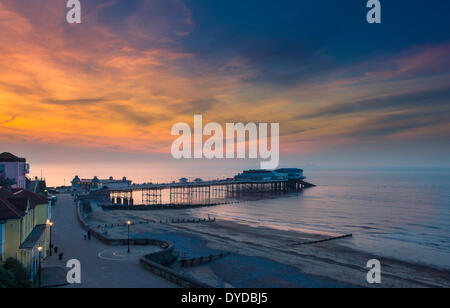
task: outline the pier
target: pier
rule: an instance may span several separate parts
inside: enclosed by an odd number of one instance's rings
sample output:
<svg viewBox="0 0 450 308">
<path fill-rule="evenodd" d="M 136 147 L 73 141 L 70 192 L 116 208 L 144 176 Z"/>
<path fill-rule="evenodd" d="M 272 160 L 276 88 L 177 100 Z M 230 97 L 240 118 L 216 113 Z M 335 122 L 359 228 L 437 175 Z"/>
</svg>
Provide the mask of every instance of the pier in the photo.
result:
<svg viewBox="0 0 450 308">
<path fill-rule="evenodd" d="M 110 189 L 110 198 L 112 205 L 123 206 L 127 207 L 130 206 L 177 206 L 206 205 L 217 204 L 217 200 L 238 199 L 243 196 L 247 196 L 267 194 L 278 194 L 294 192 L 299 192 L 308 187 L 313 187 L 314 185 L 302 180 L 246 180 L 229 179 L 223 180 L 179 183 L 153 184 L 137 184 L 124 188 L 118 188 Z M 140 198 L 140 202 L 136 204 L 135 200 Z"/>
</svg>

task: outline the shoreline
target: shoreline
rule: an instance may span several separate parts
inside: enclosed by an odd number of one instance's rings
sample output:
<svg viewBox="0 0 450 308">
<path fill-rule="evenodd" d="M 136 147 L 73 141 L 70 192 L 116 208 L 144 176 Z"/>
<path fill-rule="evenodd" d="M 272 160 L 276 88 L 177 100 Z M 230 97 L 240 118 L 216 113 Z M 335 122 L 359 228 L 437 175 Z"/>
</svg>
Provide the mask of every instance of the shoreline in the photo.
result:
<svg viewBox="0 0 450 308">
<path fill-rule="evenodd" d="M 349 236 L 349 234 L 339 233 L 327 231 L 320 231 L 315 229 L 311 229 L 295 227 L 285 227 L 277 225 L 270 226 L 263 224 L 259 224 L 252 221 L 246 220 L 236 220 L 219 217 L 217 221 L 221 221 L 233 223 L 241 225 L 245 227 L 254 228 L 265 228 L 279 231 L 294 232 L 301 234 L 315 234 L 320 235 L 326 237 L 335 237 L 338 241 L 341 237 L 345 239 L 345 238 L 349 237 L 358 238 L 358 234 L 350 234 L 353 236 Z M 420 267 L 429 268 L 440 271 L 446 271 L 450 273 L 450 268 L 436 264 L 429 263 L 423 262 L 423 263 L 395 257 L 390 255 L 380 255 L 381 258 L 388 260 L 396 261 Z M 349 245 L 345 242 L 340 242 L 339 244 L 350 250 L 367 255 L 373 255 L 375 254 L 360 247 L 353 245 Z M 329 238 L 324 241 L 330 240 Z M 193 215 L 192 217 L 198 217 Z M 336 239 L 333 238 L 332 241 Z"/>
<path fill-rule="evenodd" d="M 342 239 L 308 245 L 291 245 L 302 241 L 318 241 L 328 238 L 326 234 L 273 229 L 263 226 L 251 226 L 234 221 L 219 219 L 212 223 L 196 223 L 162 224 L 156 222 L 167 219 L 191 219 L 196 217 L 187 210 L 174 210 L 169 211 L 157 210 L 148 212 L 126 211 L 95 211 L 87 219 L 92 226 L 104 223 L 110 224 L 129 219 L 137 222 L 145 220 L 149 223 L 133 225 L 133 236 L 139 237 L 149 233 L 154 237 L 174 241 L 176 250 L 189 255 L 207 255 L 212 251 L 231 251 L 236 257 L 227 257 L 209 264 L 184 270 L 185 274 L 191 275 L 193 278 L 220 286 L 256 287 L 259 285 L 267 288 L 266 281 L 271 279 L 275 281 L 270 287 L 313 287 L 318 285 L 334 287 L 450 287 L 450 271 L 421 264 L 417 264 L 392 258 L 378 257 L 382 264 L 382 273 L 383 283 L 379 285 L 369 285 L 366 281 L 367 270 L 366 265 L 367 261 L 375 257 L 369 253 L 342 245 L 346 239 Z M 264 265 L 268 262 L 281 271 L 296 274 L 285 281 L 274 276 Z M 106 231 L 117 236 L 125 233 L 123 228 L 117 227 Z M 235 278 L 229 275 L 240 267 L 244 273 L 236 272 Z M 317 283 L 309 283 L 315 279 L 319 279 Z M 305 276 L 309 279 L 299 279 Z"/>
</svg>

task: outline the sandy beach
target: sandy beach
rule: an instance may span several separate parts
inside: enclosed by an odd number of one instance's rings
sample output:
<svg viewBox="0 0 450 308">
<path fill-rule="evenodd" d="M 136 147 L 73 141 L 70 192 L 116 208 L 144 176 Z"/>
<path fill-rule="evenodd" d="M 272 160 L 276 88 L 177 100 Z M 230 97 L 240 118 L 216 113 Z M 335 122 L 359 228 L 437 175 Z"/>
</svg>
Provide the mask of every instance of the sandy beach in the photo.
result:
<svg viewBox="0 0 450 308">
<path fill-rule="evenodd" d="M 170 241 L 174 244 L 181 257 L 186 259 L 204 257 L 222 252 L 232 252 L 228 256 L 204 265 L 181 268 L 177 263 L 173 267 L 183 273 L 205 283 L 215 287 L 419 287 L 450 287 L 450 271 L 388 258 L 380 259 L 382 266 L 382 284 L 372 286 L 365 281 L 368 270 L 366 266 L 367 261 L 378 257 L 341 245 L 349 239 L 342 239 L 307 245 L 298 244 L 330 238 L 331 234 L 326 234 L 274 229 L 265 227 L 250 226 L 232 221 L 218 219 L 214 221 L 199 222 L 186 222 L 198 218 L 192 216 L 188 210 L 128 211 L 104 211 L 95 207 L 87 220 L 88 224 L 112 237 L 126 237 L 126 227 L 111 227 L 111 224 L 122 223 L 128 219 L 132 220 L 134 224 L 131 232 L 133 237 L 151 237 Z"/>
</svg>

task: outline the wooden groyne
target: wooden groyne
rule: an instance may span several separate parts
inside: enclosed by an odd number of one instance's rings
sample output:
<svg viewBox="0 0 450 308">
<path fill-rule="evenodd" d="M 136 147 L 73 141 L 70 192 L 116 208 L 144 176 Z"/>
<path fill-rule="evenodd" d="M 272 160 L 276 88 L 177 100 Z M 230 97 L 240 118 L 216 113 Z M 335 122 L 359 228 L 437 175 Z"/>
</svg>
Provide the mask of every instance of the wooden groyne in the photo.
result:
<svg viewBox="0 0 450 308">
<path fill-rule="evenodd" d="M 314 244 L 331 241 L 341 239 L 348 238 L 354 236 L 351 234 L 347 234 L 345 235 L 334 237 L 328 238 L 320 240 L 304 242 L 291 244 L 291 246 L 295 246 L 308 245 Z"/>
<path fill-rule="evenodd" d="M 212 217 L 207 217 L 209 218 L 185 219 L 180 219 L 182 218 L 174 219 L 160 219 L 159 221 L 153 220 L 151 220 L 135 221 L 131 223 L 131 226 L 139 225 L 158 224 L 163 224 L 168 225 L 172 224 L 195 223 L 211 223 L 216 222 L 216 217 L 210 218 Z M 103 230 L 123 227 L 126 227 L 129 225 L 125 223 L 108 223 L 106 224 L 102 224 L 92 225 L 92 227 L 96 227 L 98 229 L 105 229 Z"/>
<path fill-rule="evenodd" d="M 209 207 L 223 205 L 237 203 L 230 201 L 228 202 L 219 202 L 204 204 L 159 204 L 148 206 L 150 205 L 123 205 L 105 204 L 101 205 L 102 209 L 106 210 L 110 210 L 115 211 L 113 210 L 126 211 L 146 211 L 165 210 L 188 209 L 198 208 L 203 207 Z"/>
</svg>

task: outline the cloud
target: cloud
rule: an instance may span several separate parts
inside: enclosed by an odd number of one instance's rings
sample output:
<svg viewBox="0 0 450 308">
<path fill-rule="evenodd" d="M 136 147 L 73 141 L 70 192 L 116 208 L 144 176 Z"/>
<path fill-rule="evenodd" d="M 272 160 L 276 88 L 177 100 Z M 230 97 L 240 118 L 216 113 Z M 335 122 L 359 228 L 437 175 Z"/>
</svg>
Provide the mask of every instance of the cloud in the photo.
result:
<svg viewBox="0 0 450 308">
<path fill-rule="evenodd" d="M 60 100 L 56 99 L 46 99 L 42 102 L 46 104 L 57 105 L 69 106 L 80 105 L 91 105 L 102 102 L 108 101 L 108 99 L 104 97 L 99 97 L 97 98 L 91 98 L 71 99 L 64 99 Z"/>
<path fill-rule="evenodd" d="M 131 106 L 126 105 L 108 104 L 108 109 L 112 110 L 117 116 L 125 121 L 137 126 L 144 127 L 157 122 L 165 118 L 166 117 L 149 112 L 143 112 L 136 109 Z"/>
<path fill-rule="evenodd" d="M 9 119 L 1 121 L 0 120 L 0 124 L 7 124 L 12 122 L 16 119 L 16 115 L 13 116 L 12 115 Z"/>
<path fill-rule="evenodd" d="M 442 119 L 448 114 L 449 88 L 448 44 L 436 38 L 433 44 L 396 44 L 391 49 L 384 28 L 378 28 L 380 38 L 375 39 L 352 26 L 361 22 L 356 17 L 347 23 L 331 20 L 336 10 L 353 9 L 353 5 L 332 3 L 315 15 L 309 12 L 324 5 L 318 2 L 282 2 L 265 1 L 257 5 L 251 1 L 232 2 L 222 1 L 140 0 L 104 0 L 83 2 L 83 24 L 69 26 L 65 21 L 65 1 L 3 0 L 0 4 L 0 109 L 3 115 L 0 119 L 0 140 L 9 140 L 12 134 L 18 143 L 34 142 L 131 152 L 169 152 L 171 140 L 170 129 L 175 122 L 192 120 L 193 113 L 207 114 L 204 120 L 219 122 L 280 122 L 282 150 L 299 151 L 323 149 L 352 142 L 356 139 L 415 134 L 423 139 L 449 132 Z M 322 24 L 316 20 L 330 20 Z M 375 50 L 365 53 L 371 47 Z"/>
<path fill-rule="evenodd" d="M 400 134 L 406 132 L 414 132 L 415 130 L 433 127 L 438 128 L 444 128 L 448 123 L 448 116 L 450 113 L 450 108 L 448 107 L 439 111 L 442 113 L 434 111 L 427 112 L 423 109 L 410 111 L 410 112 L 380 115 L 371 118 L 361 124 L 358 130 L 349 133 L 350 136 L 362 138 L 366 140 L 374 138 L 386 137 Z"/>
<path fill-rule="evenodd" d="M 184 102 L 171 104 L 166 107 L 172 112 L 178 114 L 192 115 L 197 114 L 204 114 L 213 109 L 216 104 L 220 103 L 218 99 L 212 98 L 204 98 L 202 99 L 198 99 L 191 101 Z"/>
<path fill-rule="evenodd" d="M 450 88 L 440 88 L 422 91 L 414 91 L 402 94 L 393 94 L 387 95 L 345 103 L 333 104 L 325 107 L 319 108 L 310 113 L 306 113 L 295 117 L 295 119 L 304 119 L 322 117 L 331 117 L 340 116 L 358 113 L 364 113 L 385 110 L 402 110 L 421 107 L 419 108 L 430 109 L 449 106 L 447 105 L 450 100 Z M 438 110 L 435 115 L 439 115 Z"/>
<path fill-rule="evenodd" d="M 441 44 L 443 45 L 432 46 L 434 45 L 417 46 L 411 49 L 406 53 L 398 57 L 380 62 L 370 71 L 366 72 L 366 76 L 374 79 L 401 78 L 416 76 L 422 76 L 431 74 L 448 73 L 450 69 L 450 60 L 448 56 L 450 53 L 450 44 Z"/>
</svg>

